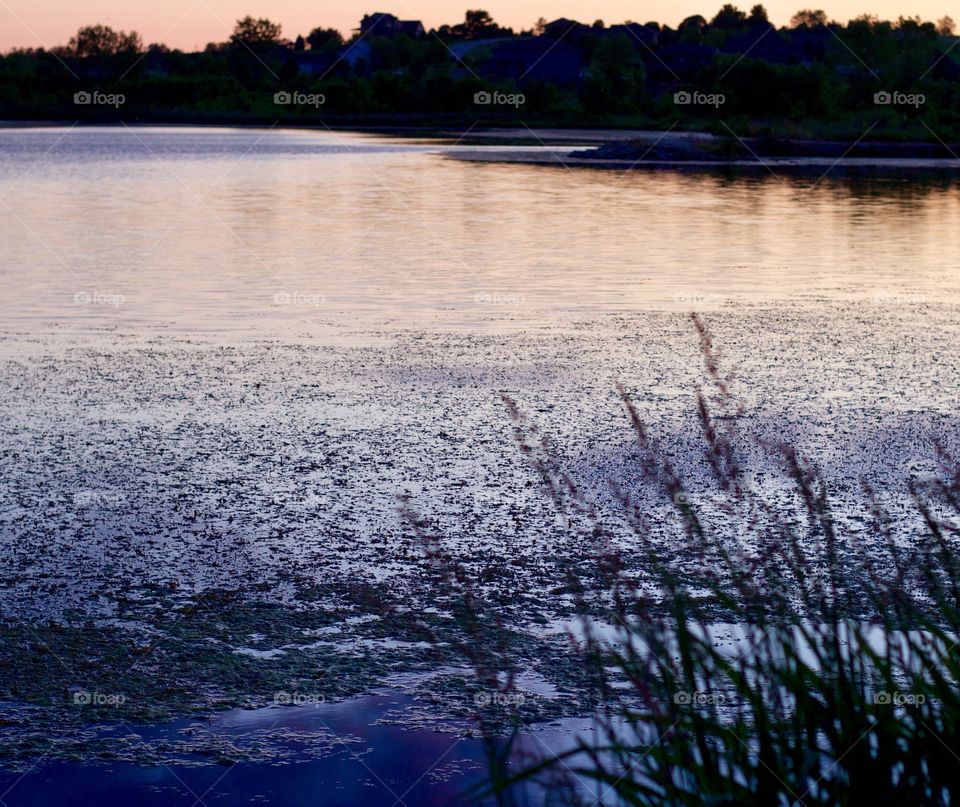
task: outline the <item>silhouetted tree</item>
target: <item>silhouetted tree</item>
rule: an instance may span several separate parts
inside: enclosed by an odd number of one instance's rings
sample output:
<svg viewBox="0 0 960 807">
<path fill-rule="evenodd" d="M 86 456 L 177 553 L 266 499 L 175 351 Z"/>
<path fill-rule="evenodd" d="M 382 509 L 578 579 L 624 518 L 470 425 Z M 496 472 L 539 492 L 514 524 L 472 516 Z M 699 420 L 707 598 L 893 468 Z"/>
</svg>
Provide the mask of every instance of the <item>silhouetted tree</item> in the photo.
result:
<svg viewBox="0 0 960 807">
<path fill-rule="evenodd" d="M 337 49 L 343 46 L 344 42 L 343 38 L 338 30 L 331 28 L 316 27 L 308 35 L 306 40 L 312 50 Z"/>
<path fill-rule="evenodd" d="M 792 28 L 813 28 L 825 26 L 828 20 L 827 14 L 822 10 L 815 10 L 805 9 L 797 12 L 791 19 L 790 24 Z"/>
<path fill-rule="evenodd" d="M 231 39 L 233 43 L 246 45 L 251 48 L 261 46 L 279 44 L 281 36 L 281 25 L 273 23 L 265 18 L 255 19 L 249 15 L 237 21 Z"/>
<path fill-rule="evenodd" d="M 895 28 L 899 33 L 901 38 L 906 37 L 921 39 L 935 39 L 937 35 L 936 26 L 932 23 L 924 21 L 917 15 L 913 17 L 906 17 L 900 16 L 896 23 Z"/>
<path fill-rule="evenodd" d="M 694 32 L 698 34 L 703 31 L 707 24 L 706 19 L 701 15 L 697 14 L 688 17 L 681 21 L 678 27 L 679 32 Z"/>
<path fill-rule="evenodd" d="M 942 36 L 953 36 L 956 29 L 956 24 L 950 16 L 945 16 L 937 21 L 937 33 Z"/>
<path fill-rule="evenodd" d="M 116 31 L 108 26 L 100 25 L 81 27 L 75 36 L 70 39 L 67 46 L 69 54 L 79 58 L 94 58 L 139 53 L 143 51 L 142 41 L 139 34 L 135 32 Z"/>
<path fill-rule="evenodd" d="M 623 34 L 615 37 L 601 39 L 594 52 L 593 57 L 584 79 L 581 95 L 583 104 L 589 111 L 599 113 L 621 113 L 635 111 L 643 97 L 645 84 L 645 72 L 643 60 L 638 56 L 630 41 Z"/>
<path fill-rule="evenodd" d="M 751 10 L 748 18 L 748 22 L 751 27 L 765 27 L 770 24 L 767 12 L 763 5 L 757 4 Z"/>
<path fill-rule="evenodd" d="M 439 36 L 467 40 L 474 40 L 514 35 L 512 29 L 500 27 L 486 10 L 468 10 L 465 14 L 464 22 L 451 27 L 442 25 L 438 30 Z"/>
<path fill-rule="evenodd" d="M 728 3 L 722 6 L 710 24 L 713 27 L 721 29 L 734 29 L 742 27 L 746 21 L 746 14 L 733 5 Z"/>
<path fill-rule="evenodd" d="M 463 23 L 464 35 L 466 39 L 471 39 L 480 38 L 488 31 L 496 26 L 491 15 L 486 10 L 468 10 L 465 15 L 465 22 Z"/>
</svg>

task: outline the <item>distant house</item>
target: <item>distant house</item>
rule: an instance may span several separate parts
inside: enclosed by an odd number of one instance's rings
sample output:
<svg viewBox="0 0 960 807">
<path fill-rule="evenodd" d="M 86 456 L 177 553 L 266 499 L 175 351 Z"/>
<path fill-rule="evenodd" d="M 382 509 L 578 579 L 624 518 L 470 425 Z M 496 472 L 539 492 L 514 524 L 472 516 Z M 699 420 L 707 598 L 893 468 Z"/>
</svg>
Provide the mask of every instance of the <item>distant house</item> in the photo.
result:
<svg viewBox="0 0 960 807">
<path fill-rule="evenodd" d="M 564 18 L 560 18 L 544 25 L 543 34 L 548 37 L 557 40 L 563 39 L 574 44 L 584 37 L 592 33 L 592 29 L 588 26 L 577 21 Z"/>
<path fill-rule="evenodd" d="M 360 28 L 360 33 L 364 38 L 368 35 L 392 37 L 398 34 L 404 34 L 413 38 L 421 38 L 426 32 L 421 21 L 402 21 L 392 14 L 378 12 L 362 17 Z"/>
<path fill-rule="evenodd" d="M 308 76 L 324 75 L 334 67 L 339 58 L 337 52 L 321 51 L 288 51 L 285 56 L 287 65 L 295 66 L 297 74 Z"/>
<path fill-rule="evenodd" d="M 549 82 L 558 85 L 575 85 L 580 81 L 583 65 L 583 55 L 579 49 L 546 36 L 468 41 L 455 44 L 450 48 L 457 59 L 470 64 L 472 70 L 489 81 L 513 81 L 519 83 L 529 81 Z"/>
<path fill-rule="evenodd" d="M 363 73 L 369 71 L 371 67 L 372 57 L 372 49 L 368 41 L 360 39 L 344 47 L 340 52 L 339 57 L 342 62 L 348 65 L 354 73 Z"/>
</svg>

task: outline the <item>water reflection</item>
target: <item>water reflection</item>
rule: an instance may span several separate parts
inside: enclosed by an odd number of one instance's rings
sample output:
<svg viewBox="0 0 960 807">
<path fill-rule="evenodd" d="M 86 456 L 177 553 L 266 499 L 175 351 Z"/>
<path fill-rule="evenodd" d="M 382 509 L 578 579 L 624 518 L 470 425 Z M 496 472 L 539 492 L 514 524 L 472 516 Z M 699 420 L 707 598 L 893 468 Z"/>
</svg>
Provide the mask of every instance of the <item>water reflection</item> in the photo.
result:
<svg viewBox="0 0 960 807">
<path fill-rule="evenodd" d="M 183 720 L 157 726 L 102 726 L 101 735 L 126 737 L 131 746 L 142 739 L 166 749 L 170 755 L 164 764 L 143 765 L 128 761 L 72 762 L 40 760 L 25 772 L 0 772 L 0 790 L 8 807 L 49 804 L 138 804 L 147 807 L 202 803 L 263 803 L 333 807 L 421 805 L 495 804 L 495 800 L 477 798 L 487 773 L 487 754 L 492 748 L 519 756 L 533 750 L 566 750 L 573 741 L 570 731 L 587 721 L 569 721 L 567 727 L 537 728 L 537 739 L 525 737 L 515 744 L 462 731 L 442 731 L 398 725 L 389 721 L 396 712 L 416 704 L 408 695 L 378 694 L 337 704 L 229 711 L 207 721 Z M 208 755 L 173 754 L 173 749 L 182 748 L 185 739 L 197 735 L 221 737 L 225 753 L 217 765 Z M 530 785 L 512 790 L 509 804 L 543 804 L 544 795 Z M 268 752 L 277 757 L 274 761 L 229 761 L 231 747 Z"/>
<path fill-rule="evenodd" d="M 908 182 L 891 179 L 820 180 L 765 175 L 737 177 L 657 171 L 629 173 L 459 162 L 442 157 L 457 146 L 330 132 L 172 128 L 0 131 L 0 182 L 11 212 L 0 221 L 9 293 L 0 304 L 4 323 L 25 330 L 47 325 L 257 331 L 288 326 L 315 330 L 338 322 L 474 327 L 493 317 L 525 326 L 553 325 L 557 316 L 685 307 L 691 298 L 721 299 L 729 304 L 872 299 L 880 291 L 932 301 L 955 302 L 960 294 L 959 269 L 950 259 L 960 245 L 960 209 L 955 185 L 948 181 Z"/>
</svg>

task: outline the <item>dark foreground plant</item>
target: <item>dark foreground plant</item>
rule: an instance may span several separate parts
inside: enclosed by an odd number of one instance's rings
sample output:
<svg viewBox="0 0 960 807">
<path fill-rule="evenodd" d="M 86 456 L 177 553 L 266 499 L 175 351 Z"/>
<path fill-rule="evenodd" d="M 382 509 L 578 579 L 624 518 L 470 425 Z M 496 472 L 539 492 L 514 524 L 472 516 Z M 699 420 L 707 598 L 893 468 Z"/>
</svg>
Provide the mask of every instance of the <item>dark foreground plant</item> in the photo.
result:
<svg viewBox="0 0 960 807">
<path fill-rule="evenodd" d="M 708 387 L 697 391 L 697 409 L 704 442 L 704 460 L 720 502 L 709 515 L 700 512 L 669 457 L 659 451 L 628 392 L 619 394 L 636 436 L 639 486 L 614 485 L 615 499 L 630 530 L 627 542 L 598 515 L 595 501 L 563 469 L 549 443 L 512 400 L 506 400 L 520 447 L 571 531 L 591 547 L 591 573 L 568 569 L 582 618 L 571 643 L 589 670 L 588 686 L 599 695 L 593 737 L 513 771 L 503 750 L 492 756 L 490 791 L 505 803 L 516 783 L 536 781 L 560 803 L 625 804 L 956 804 L 960 796 L 960 555 L 957 551 L 960 470 L 939 446 L 940 478 L 909 484 L 919 528 L 888 514 L 869 485 L 863 488 L 877 542 L 859 546 L 836 525 L 826 478 L 787 443 L 763 446 L 778 459 L 800 507 L 795 515 L 785 515 L 758 493 L 744 464 L 743 407 L 735 400 L 706 326 L 694 315 L 706 368 Z M 477 645 L 469 650 L 481 680 L 510 687 L 514 676 L 498 674 L 497 663 L 509 666 L 507 653 L 477 657 Z M 665 541 L 648 504 L 652 490 L 674 510 L 675 535 Z M 431 559 L 441 568 L 457 568 L 434 537 L 425 542 Z M 482 607 L 473 595 L 464 595 L 468 627 L 481 618 Z M 461 571 L 456 585 L 469 592 Z M 640 556 L 644 572 L 631 571 Z M 733 651 L 719 640 L 735 638 Z M 496 727 L 480 724 L 487 737 Z"/>
</svg>

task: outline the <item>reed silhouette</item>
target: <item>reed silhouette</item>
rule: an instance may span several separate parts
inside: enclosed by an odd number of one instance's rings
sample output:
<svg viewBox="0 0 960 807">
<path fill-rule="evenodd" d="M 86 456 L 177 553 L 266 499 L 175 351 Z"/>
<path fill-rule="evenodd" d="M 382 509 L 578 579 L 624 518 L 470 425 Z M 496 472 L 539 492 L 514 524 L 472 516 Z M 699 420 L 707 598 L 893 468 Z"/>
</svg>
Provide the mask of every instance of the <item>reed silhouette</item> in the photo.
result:
<svg viewBox="0 0 960 807">
<path fill-rule="evenodd" d="M 861 488 L 880 544 L 861 545 L 844 535 L 834 519 L 828 481 L 816 466 L 785 442 L 764 445 L 803 505 L 798 517 L 781 514 L 751 482 L 743 463 L 745 407 L 737 398 L 707 325 L 693 314 L 705 370 L 705 383 L 695 394 L 703 442 L 703 461 L 721 504 L 722 533 L 715 528 L 717 513 L 704 517 L 623 387 L 618 391 L 636 440 L 641 487 L 658 491 L 677 513 L 675 534 L 667 540 L 655 529 L 636 489 L 610 483 L 630 529 L 630 552 L 641 557 L 655 586 L 637 578 L 620 542 L 599 517 L 595 503 L 562 466 L 548 438 L 513 400 L 504 398 L 518 445 L 569 531 L 591 548 L 589 574 L 570 564 L 567 591 L 575 592 L 580 626 L 570 633 L 570 649 L 582 663 L 584 690 L 597 705 L 591 739 L 576 739 L 567 751 L 533 758 L 517 749 L 523 721 L 514 709 L 478 715 L 478 726 L 489 747 L 490 777 L 483 795 L 511 805 L 530 795 L 521 786 L 532 783 L 554 804 L 950 804 L 960 795 L 960 695 L 958 690 L 960 623 L 957 540 L 960 511 L 960 468 L 940 445 L 938 478 L 907 484 L 922 532 L 905 529 L 868 484 Z M 503 628 L 473 589 L 468 575 L 406 502 L 404 508 L 421 538 L 431 565 L 455 594 L 463 649 L 481 685 L 506 693 L 516 690 L 516 672 Z M 724 649 L 718 638 L 734 635 L 740 650 Z"/>
</svg>

